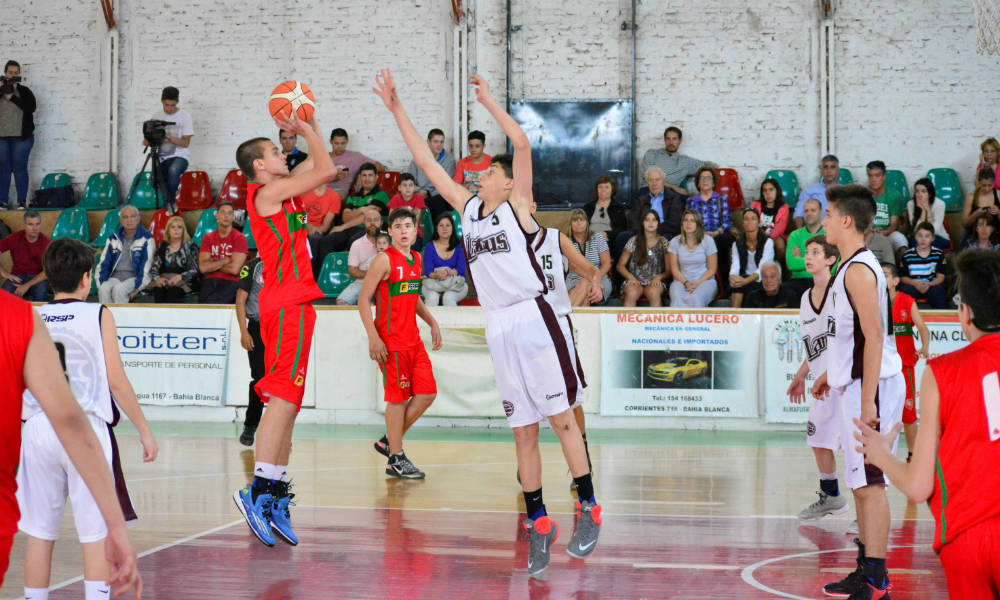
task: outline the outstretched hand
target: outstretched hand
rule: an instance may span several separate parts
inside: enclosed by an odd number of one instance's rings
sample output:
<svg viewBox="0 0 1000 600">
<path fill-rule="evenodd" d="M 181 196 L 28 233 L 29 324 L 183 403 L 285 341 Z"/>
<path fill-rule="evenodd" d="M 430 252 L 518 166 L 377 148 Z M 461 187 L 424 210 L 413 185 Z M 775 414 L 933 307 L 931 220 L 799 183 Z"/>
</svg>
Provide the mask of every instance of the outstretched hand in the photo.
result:
<svg viewBox="0 0 1000 600">
<path fill-rule="evenodd" d="M 400 105 L 400 101 L 396 92 L 396 87 L 389 69 L 383 69 L 376 75 L 375 80 L 376 86 L 371 89 L 381 98 L 387 109 L 392 111 Z"/>
<path fill-rule="evenodd" d="M 475 86 L 476 99 L 481 103 L 491 98 L 489 85 L 484 78 L 478 75 L 471 75 L 469 81 L 471 85 Z"/>
</svg>

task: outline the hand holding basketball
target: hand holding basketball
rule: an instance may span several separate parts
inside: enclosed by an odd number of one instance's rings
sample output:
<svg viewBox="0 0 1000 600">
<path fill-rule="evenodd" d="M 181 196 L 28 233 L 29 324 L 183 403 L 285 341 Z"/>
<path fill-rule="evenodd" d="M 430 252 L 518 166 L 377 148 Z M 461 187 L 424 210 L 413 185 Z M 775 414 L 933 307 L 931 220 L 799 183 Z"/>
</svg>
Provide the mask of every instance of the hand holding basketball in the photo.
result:
<svg viewBox="0 0 1000 600">
<path fill-rule="evenodd" d="M 268 106 L 270 114 L 276 118 L 280 116 L 289 121 L 295 116 L 300 120 L 307 123 L 311 121 L 315 112 L 315 96 L 307 84 L 296 81 L 287 81 L 278 85 L 271 93 Z"/>
</svg>

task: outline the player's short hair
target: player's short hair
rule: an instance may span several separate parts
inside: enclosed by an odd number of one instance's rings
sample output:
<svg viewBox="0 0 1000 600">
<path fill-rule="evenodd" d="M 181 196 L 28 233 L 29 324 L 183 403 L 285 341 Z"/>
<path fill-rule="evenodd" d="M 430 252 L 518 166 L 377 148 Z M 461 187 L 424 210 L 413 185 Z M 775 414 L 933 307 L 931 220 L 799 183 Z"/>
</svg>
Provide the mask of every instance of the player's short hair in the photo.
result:
<svg viewBox="0 0 1000 600">
<path fill-rule="evenodd" d="M 513 158 L 511 154 L 504 153 L 502 154 L 494 155 L 491 160 L 491 165 L 498 165 L 503 169 L 505 176 L 509 179 L 513 179 Z"/>
<path fill-rule="evenodd" d="M 977 181 L 990 180 L 996 180 L 996 175 L 993 167 L 985 166 L 978 171 L 977 177 Z"/>
<path fill-rule="evenodd" d="M 679 139 L 683 139 L 683 133 L 681 129 L 675 126 L 670 126 L 665 129 L 663 136 L 664 135 L 665 138 L 668 133 L 673 132 L 677 134 Z"/>
<path fill-rule="evenodd" d="M 416 183 L 415 177 L 412 174 L 408 173 L 402 173 L 399 178 L 399 182 L 400 184 L 405 181 L 410 181 Z"/>
<path fill-rule="evenodd" d="M 981 331 L 991 333 L 1000 332 L 1000 304 L 996 300 L 1000 295 L 1000 253 L 990 250 L 975 249 L 965 251 L 959 255 L 957 263 L 959 300 L 972 310 L 972 324 Z"/>
<path fill-rule="evenodd" d="M 860 233 L 864 233 L 872 223 L 876 211 L 876 207 L 873 195 L 868 188 L 858 184 L 831 187 L 826 192 L 828 204 L 835 204 L 838 211 L 843 215 L 850 216 L 854 223 L 855 229 Z"/>
<path fill-rule="evenodd" d="M 885 262 L 881 262 L 880 264 L 882 268 L 888 270 L 890 274 L 893 278 L 899 278 L 900 274 L 899 267 L 893 263 Z"/>
<path fill-rule="evenodd" d="M 428 141 L 429 140 L 433 138 L 434 136 L 439 135 L 443 137 L 445 136 L 444 132 L 439 128 L 433 128 L 428 132 L 427 137 Z"/>
<path fill-rule="evenodd" d="M 932 224 L 923 220 L 922 222 L 917 225 L 914 231 L 914 235 L 919 231 L 924 230 L 930 232 L 931 236 L 935 235 L 935 230 Z"/>
<path fill-rule="evenodd" d="M 866 166 L 866 170 L 876 170 L 880 171 L 884 174 L 886 171 L 886 166 L 884 162 L 880 160 L 874 160 L 869 162 Z"/>
<path fill-rule="evenodd" d="M 339 128 L 334 128 L 331 132 L 330 137 L 330 141 L 336 137 L 342 137 L 348 139 L 350 139 L 345 129 L 337 127 Z"/>
<path fill-rule="evenodd" d="M 821 161 L 821 165 L 828 162 L 833 162 L 839 166 L 839 161 L 838 157 L 832 154 L 829 154 L 822 157 Z"/>
<path fill-rule="evenodd" d="M 839 260 L 840 256 L 838 248 L 828 242 L 824 234 L 818 234 L 807 239 L 805 246 L 807 247 L 813 244 L 819 245 L 823 248 L 824 256 L 827 258 L 833 257 Z"/>
<path fill-rule="evenodd" d="M 94 250 L 89 246 L 77 240 L 70 238 L 58 238 L 50 243 L 43 256 L 42 264 L 44 272 L 51 288 L 55 293 L 74 293 L 79 286 L 84 275 L 93 268 Z"/>
<path fill-rule="evenodd" d="M 265 150 L 262 143 L 271 141 L 264 137 L 257 137 L 241 143 L 236 152 L 236 162 L 241 171 L 250 179 L 254 179 L 256 175 L 253 165 L 254 161 L 263 158 Z"/>
<path fill-rule="evenodd" d="M 27 210 L 24 214 L 23 218 L 23 222 L 27 223 L 27 219 L 36 218 L 40 219 L 41 217 L 40 213 L 35 210 Z"/>
<path fill-rule="evenodd" d="M 486 141 L 485 135 L 482 131 L 478 130 L 474 130 L 468 133 L 467 139 L 468 141 L 477 140 L 481 140 L 485 145 L 485 139 Z"/>
<path fill-rule="evenodd" d="M 388 217 L 388 225 L 391 227 L 394 222 L 404 219 L 409 218 L 415 226 L 417 224 L 415 211 L 407 207 L 400 207 L 392 210 Z"/>
<path fill-rule="evenodd" d="M 161 93 L 161 101 L 172 101 L 177 102 L 179 99 L 179 91 L 176 87 L 168 86 L 164 87 Z"/>
</svg>

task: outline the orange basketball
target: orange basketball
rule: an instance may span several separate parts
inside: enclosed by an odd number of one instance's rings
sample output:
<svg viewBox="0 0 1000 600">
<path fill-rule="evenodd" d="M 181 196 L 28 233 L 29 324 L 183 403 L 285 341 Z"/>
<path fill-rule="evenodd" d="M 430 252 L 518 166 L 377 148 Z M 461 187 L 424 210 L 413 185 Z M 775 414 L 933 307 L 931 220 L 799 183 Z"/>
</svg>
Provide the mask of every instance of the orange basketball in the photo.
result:
<svg viewBox="0 0 1000 600">
<path fill-rule="evenodd" d="M 275 117 L 281 115 L 286 119 L 290 118 L 293 109 L 298 119 L 308 122 L 313 116 L 315 109 L 315 96 L 307 84 L 296 81 L 287 81 L 280 84 L 272 91 L 269 101 L 269 113 Z"/>
</svg>

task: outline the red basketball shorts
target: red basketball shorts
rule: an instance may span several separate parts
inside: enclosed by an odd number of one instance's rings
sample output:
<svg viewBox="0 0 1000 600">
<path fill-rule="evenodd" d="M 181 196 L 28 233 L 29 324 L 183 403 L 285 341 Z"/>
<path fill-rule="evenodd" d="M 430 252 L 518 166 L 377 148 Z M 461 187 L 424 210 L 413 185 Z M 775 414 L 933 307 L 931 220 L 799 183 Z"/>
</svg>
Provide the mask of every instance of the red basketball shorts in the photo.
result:
<svg viewBox="0 0 1000 600">
<path fill-rule="evenodd" d="M 11 549 L 14 535 L 8 535 L 6 536 L 0 536 L 0 588 L 3 584 L 5 574 L 9 565 L 9 556 Z"/>
<path fill-rule="evenodd" d="M 267 403 L 273 397 L 279 398 L 301 407 L 308 364 L 308 359 L 316 318 L 316 311 L 310 303 L 287 307 L 261 315 L 261 335 L 265 348 L 265 375 L 255 386 L 255 390 L 263 403 Z"/>
<path fill-rule="evenodd" d="M 984 599 L 995 598 L 995 591 L 1000 588 L 1000 517 L 993 517 L 966 530 L 952 541 L 941 548 L 939 556 L 945 571 L 950 597 L 954 599 Z"/>
<path fill-rule="evenodd" d="M 902 422 L 906 425 L 916 423 L 917 419 L 916 400 L 916 389 L 914 367 L 910 366 L 903 366 L 902 371 L 906 387 L 904 404 L 902 416 Z"/>
<path fill-rule="evenodd" d="M 390 403 L 400 403 L 409 400 L 412 396 L 419 395 L 436 394 L 437 390 L 429 356 L 422 344 L 412 349 L 388 352 L 388 357 L 385 363 L 380 365 L 383 374 L 384 400 Z"/>
</svg>

